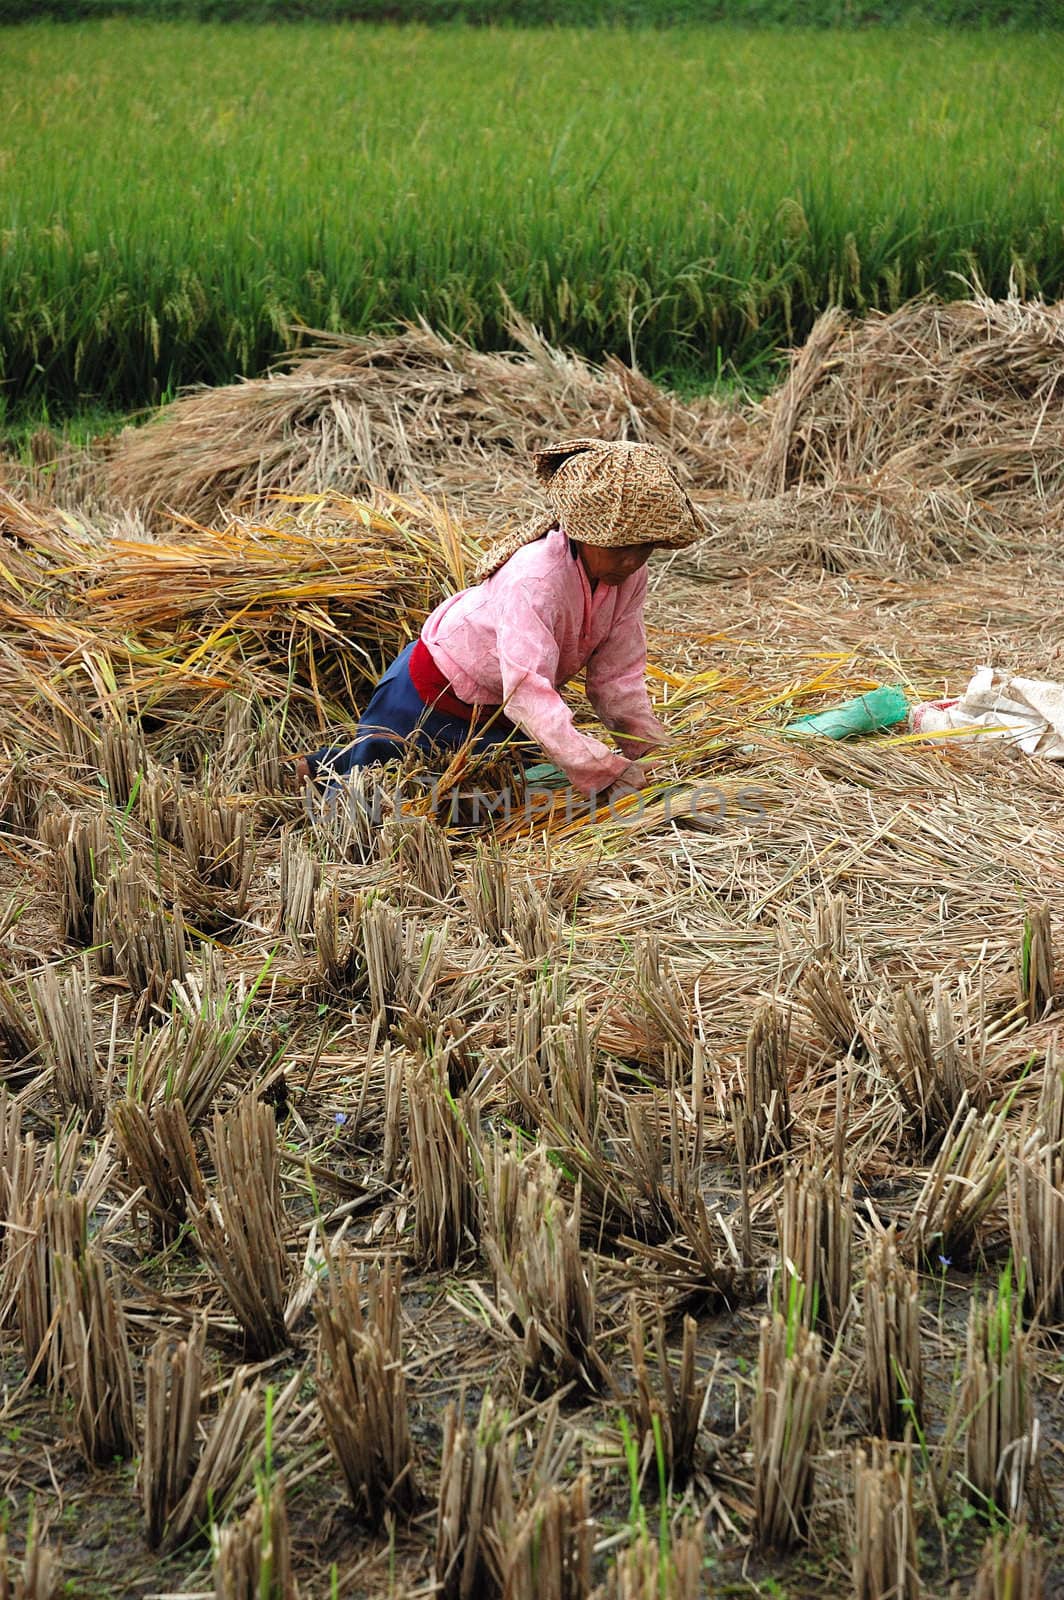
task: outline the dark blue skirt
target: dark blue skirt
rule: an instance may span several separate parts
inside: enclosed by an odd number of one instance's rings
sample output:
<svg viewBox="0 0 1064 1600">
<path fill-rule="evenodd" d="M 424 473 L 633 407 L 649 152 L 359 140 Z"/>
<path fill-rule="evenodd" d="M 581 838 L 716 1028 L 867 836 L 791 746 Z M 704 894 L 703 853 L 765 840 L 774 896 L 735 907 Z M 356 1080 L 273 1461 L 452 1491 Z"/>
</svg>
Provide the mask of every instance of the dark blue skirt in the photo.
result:
<svg viewBox="0 0 1064 1600">
<path fill-rule="evenodd" d="M 323 748 L 308 758 L 311 777 L 322 782 L 343 777 L 354 769 L 393 760 L 412 749 L 427 753 L 434 750 L 453 751 L 473 737 L 473 749 L 483 752 L 517 732 L 514 725 L 500 712 L 495 713 L 487 725 L 478 730 L 465 719 L 430 708 L 422 701 L 410 677 L 408 663 L 415 646 L 411 642 L 384 673 L 359 722 L 354 742 L 347 745 Z"/>
</svg>

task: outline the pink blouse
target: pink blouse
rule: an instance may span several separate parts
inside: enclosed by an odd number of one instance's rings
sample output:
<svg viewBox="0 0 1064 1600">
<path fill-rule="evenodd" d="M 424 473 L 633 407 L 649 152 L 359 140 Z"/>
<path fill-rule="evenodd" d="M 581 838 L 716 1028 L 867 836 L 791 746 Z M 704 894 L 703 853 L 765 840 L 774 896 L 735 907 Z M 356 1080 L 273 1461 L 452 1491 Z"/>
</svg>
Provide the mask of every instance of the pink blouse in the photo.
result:
<svg viewBox="0 0 1064 1600">
<path fill-rule="evenodd" d="M 645 682 L 646 642 L 643 613 L 647 582 L 646 566 L 616 587 L 599 582 L 594 591 L 564 532 L 558 529 L 517 551 L 491 578 L 444 601 L 427 619 L 421 637 L 458 696 L 469 703 L 503 705 L 508 717 L 525 731 L 583 794 L 607 790 L 629 764 L 666 739 L 666 731 L 651 710 Z M 588 699 L 605 726 L 618 736 L 623 754 L 576 728 L 572 713 L 557 692 L 583 668 Z"/>
</svg>

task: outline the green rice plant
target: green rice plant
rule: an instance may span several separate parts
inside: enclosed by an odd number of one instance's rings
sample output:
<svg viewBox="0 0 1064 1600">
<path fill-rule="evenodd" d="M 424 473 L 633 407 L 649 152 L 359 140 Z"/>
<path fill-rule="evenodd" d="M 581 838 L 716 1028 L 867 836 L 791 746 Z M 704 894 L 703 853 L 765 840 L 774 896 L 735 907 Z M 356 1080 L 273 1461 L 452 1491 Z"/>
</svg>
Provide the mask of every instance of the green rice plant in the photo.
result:
<svg viewBox="0 0 1064 1600">
<path fill-rule="evenodd" d="M 256 372 L 298 338 L 295 328 L 379 330 L 420 315 L 487 348 L 509 342 L 510 306 L 584 354 L 634 356 L 645 370 L 710 374 L 763 361 L 781 341 L 800 341 L 826 304 L 890 309 L 925 289 L 957 295 L 975 276 L 988 292 L 1059 293 L 1064 273 L 1059 93 L 1064 36 L 950 34 L 927 28 L 883 32 L 714 29 L 588 33 L 453 29 L 410 33 L 370 26 L 239 32 L 190 22 L 116 22 L 7 29 L 0 66 L 4 164 L 0 170 L 0 377 L 7 406 L 66 409 L 88 397 L 124 409 L 170 395 L 180 384 Z"/>
<path fill-rule="evenodd" d="M 0 0 L 0 21 L 17 21 L 28 14 L 72 21 L 87 16 L 113 15 L 154 20 L 177 18 L 230 21 L 331 21 L 352 20 L 436 24 L 455 22 L 475 25 L 657 27 L 686 23 L 730 21 L 758 26 L 786 24 L 814 27 L 894 25 L 920 19 L 959 26 L 1045 28 L 1053 25 L 1053 16 L 1042 0 L 695 0 L 693 0 Z"/>
</svg>

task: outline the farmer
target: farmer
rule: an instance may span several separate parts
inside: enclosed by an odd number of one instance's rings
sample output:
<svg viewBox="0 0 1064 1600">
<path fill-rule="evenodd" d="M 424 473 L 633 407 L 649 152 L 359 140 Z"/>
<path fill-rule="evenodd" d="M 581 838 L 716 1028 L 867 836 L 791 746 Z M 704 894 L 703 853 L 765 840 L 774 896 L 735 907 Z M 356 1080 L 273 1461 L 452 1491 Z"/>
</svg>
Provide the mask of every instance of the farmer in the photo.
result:
<svg viewBox="0 0 1064 1600">
<path fill-rule="evenodd" d="M 509 534 L 486 552 L 475 573 L 477 583 L 446 600 L 431 613 L 417 641 L 406 647 L 384 674 L 365 710 L 352 745 L 320 751 L 299 761 L 298 778 L 324 784 L 357 768 L 395 758 L 411 742 L 419 749 L 455 749 L 469 741 L 483 751 L 520 731 L 536 742 L 581 793 L 616 797 L 642 789 L 648 778 L 641 759 L 667 736 L 651 710 L 645 682 L 646 640 L 643 617 L 648 558 L 655 549 L 688 546 L 705 530 L 661 449 L 651 445 L 578 439 L 534 453 L 534 467 L 552 509 L 552 516 Z M 587 698 L 619 747 L 578 731 L 559 690 L 584 668 Z"/>
</svg>

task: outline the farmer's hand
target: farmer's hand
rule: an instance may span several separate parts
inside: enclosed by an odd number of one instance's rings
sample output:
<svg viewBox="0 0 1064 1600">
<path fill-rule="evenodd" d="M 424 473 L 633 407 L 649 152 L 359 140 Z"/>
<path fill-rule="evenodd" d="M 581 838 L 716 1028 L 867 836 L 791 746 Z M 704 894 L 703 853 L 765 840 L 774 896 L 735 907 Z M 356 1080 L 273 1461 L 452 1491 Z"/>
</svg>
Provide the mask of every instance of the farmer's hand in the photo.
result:
<svg viewBox="0 0 1064 1600">
<path fill-rule="evenodd" d="M 311 781 L 311 774 L 308 759 L 302 756 L 298 761 L 296 767 L 296 784 L 299 792 L 303 793 L 307 783 Z"/>
<path fill-rule="evenodd" d="M 639 792 L 646 787 L 650 780 L 644 763 L 636 761 L 629 764 L 618 777 L 607 793 L 607 800 L 611 802 Z"/>
</svg>

